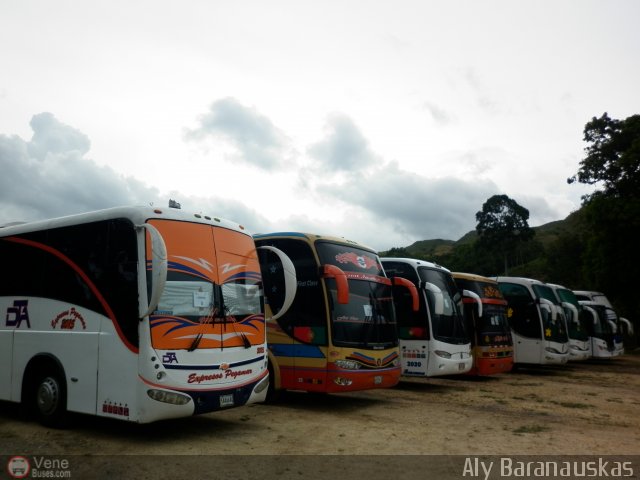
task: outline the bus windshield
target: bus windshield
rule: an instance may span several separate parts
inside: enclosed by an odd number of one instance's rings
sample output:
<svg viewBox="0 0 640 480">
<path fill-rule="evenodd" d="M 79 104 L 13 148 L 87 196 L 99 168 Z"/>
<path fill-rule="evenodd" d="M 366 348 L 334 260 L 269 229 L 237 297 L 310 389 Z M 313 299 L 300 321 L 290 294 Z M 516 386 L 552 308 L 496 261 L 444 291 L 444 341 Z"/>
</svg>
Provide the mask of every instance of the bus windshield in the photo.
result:
<svg viewBox="0 0 640 480">
<path fill-rule="evenodd" d="M 483 316 L 477 321 L 478 337 L 478 341 L 482 346 L 484 337 L 489 334 L 491 344 L 510 344 L 510 328 L 507 319 L 507 309 L 506 305 L 483 304 Z"/>
<path fill-rule="evenodd" d="M 466 344 L 471 342 L 468 334 L 465 329 L 462 314 L 462 309 L 461 296 L 451 276 L 448 272 L 426 267 L 418 267 L 418 274 L 422 282 L 428 282 L 439 288 L 443 297 L 444 308 L 442 313 L 438 314 L 435 310 L 436 299 L 435 298 L 436 293 L 429 289 L 424 289 L 428 299 L 429 311 L 431 318 L 433 338 L 451 344 Z"/>
<path fill-rule="evenodd" d="M 335 265 L 347 274 L 349 289 L 349 301 L 346 305 L 337 302 L 337 288 L 335 279 L 329 278 L 325 279 L 330 294 L 331 330 L 333 345 L 373 349 L 382 349 L 398 345 L 395 315 L 393 307 L 390 281 L 385 276 L 377 254 L 373 252 L 347 245 L 318 241 L 316 247 L 321 263 Z"/>
<path fill-rule="evenodd" d="M 249 236 L 229 230 L 196 223 L 163 221 L 154 222 L 165 239 L 169 261 L 165 288 L 150 322 L 153 347 L 160 349 L 185 349 L 189 350 L 213 348 L 246 347 L 263 340 L 263 293 L 257 258 L 244 255 L 253 248 L 253 240 Z M 189 243 L 180 240 L 185 234 L 190 239 Z M 222 264 L 225 268 L 210 268 L 217 263 Z"/>
<path fill-rule="evenodd" d="M 565 323 L 565 313 L 562 309 L 554 320 L 552 314 L 545 308 L 541 304 L 540 309 L 542 314 L 544 338 L 548 341 L 563 343 L 568 342 L 568 335 Z M 545 299 L 551 302 L 555 305 L 559 306 L 559 303 L 550 286 L 535 284 L 532 287 L 537 298 Z"/>
<path fill-rule="evenodd" d="M 561 301 L 575 306 L 578 312 L 578 319 L 574 318 L 575 313 L 572 309 L 564 308 L 564 312 L 567 317 L 568 333 L 570 338 L 582 341 L 588 341 L 588 333 L 587 322 L 592 321 L 591 315 L 585 315 L 583 307 L 580 304 L 575 294 L 570 290 L 563 288 L 558 288 L 556 291 Z"/>
</svg>

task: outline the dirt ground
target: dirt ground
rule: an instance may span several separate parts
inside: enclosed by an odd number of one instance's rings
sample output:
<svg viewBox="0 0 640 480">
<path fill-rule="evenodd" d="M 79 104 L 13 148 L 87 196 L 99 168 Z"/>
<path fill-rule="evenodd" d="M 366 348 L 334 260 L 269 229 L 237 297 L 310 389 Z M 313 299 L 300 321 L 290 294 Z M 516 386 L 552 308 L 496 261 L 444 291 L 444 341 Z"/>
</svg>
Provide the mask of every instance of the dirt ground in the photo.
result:
<svg viewBox="0 0 640 480">
<path fill-rule="evenodd" d="M 0 455 L 51 456 L 96 455 L 194 455 L 198 456 L 259 455 L 559 455 L 640 455 L 640 354 L 631 354 L 611 361 L 592 361 L 559 367 L 521 368 L 512 373 L 483 378 L 455 376 L 440 378 L 405 380 L 393 389 L 368 391 L 339 395 L 317 395 L 289 391 L 276 405 L 257 404 L 190 418 L 140 425 L 86 416 L 74 416 L 71 428 L 64 430 L 49 429 L 19 415 L 18 406 L 0 402 Z M 151 478 L 182 478 L 168 474 L 172 467 L 164 461 L 163 472 L 168 476 Z"/>
</svg>

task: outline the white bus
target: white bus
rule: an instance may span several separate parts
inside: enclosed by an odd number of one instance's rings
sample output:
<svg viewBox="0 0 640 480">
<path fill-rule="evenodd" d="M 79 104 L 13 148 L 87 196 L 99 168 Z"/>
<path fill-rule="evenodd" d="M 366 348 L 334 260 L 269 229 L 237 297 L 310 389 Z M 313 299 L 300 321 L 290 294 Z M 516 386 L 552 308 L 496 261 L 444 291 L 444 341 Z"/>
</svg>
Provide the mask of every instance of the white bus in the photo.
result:
<svg viewBox="0 0 640 480">
<path fill-rule="evenodd" d="M 589 331 L 591 343 L 592 358 L 601 359 L 613 358 L 624 354 L 623 338 L 621 328 L 621 320 L 626 320 L 629 329 L 630 325 L 626 319 L 620 319 L 614 310 L 602 303 L 586 300 L 580 300 L 580 304 L 593 315 L 593 321 L 589 327 Z"/>
<path fill-rule="evenodd" d="M 68 411 L 144 423 L 208 412 L 265 400 L 268 380 L 263 292 L 255 245 L 251 236 L 239 224 L 200 214 L 191 215 L 175 209 L 146 207 L 123 207 L 49 220 L 0 228 L 0 309 L 3 319 L 0 323 L 0 400 L 24 402 L 45 425 L 62 426 Z"/>
<path fill-rule="evenodd" d="M 555 295 L 549 286 L 537 280 L 518 277 L 495 277 L 501 291 L 508 303 L 508 319 L 511 327 L 514 347 L 514 364 L 565 364 L 569 358 L 569 339 L 563 315 L 556 306 Z"/>
<path fill-rule="evenodd" d="M 562 308 L 565 316 L 567 327 L 567 331 L 569 338 L 569 361 L 581 361 L 590 358 L 592 354 L 592 342 L 589 336 L 590 322 L 593 323 L 593 316 L 587 311 L 580 304 L 574 292 L 560 285 L 554 284 L 547 284 L 553 291 L 559 304 Z"/>
<path fill-rule="evenodd" d="M 398 328 L 402 369 L 401 375 L 408 376 L 428 377 L 464 373 L 468 372 L 472 367 L 471 342 L 469 334 L 466 330 L 463 315 L 462 298 L 449 270 L 433 263 L 415 259 L 382 257 L 382 263 L 387 275 L 391 277 L 402 277 L 410 281 L 417 287 L 419 294 L 419 308 L 416 312 L 412 307 L 412 297 L 406 288 L 399 286 L 393 286 L 393 296 Z"/>
</svg>

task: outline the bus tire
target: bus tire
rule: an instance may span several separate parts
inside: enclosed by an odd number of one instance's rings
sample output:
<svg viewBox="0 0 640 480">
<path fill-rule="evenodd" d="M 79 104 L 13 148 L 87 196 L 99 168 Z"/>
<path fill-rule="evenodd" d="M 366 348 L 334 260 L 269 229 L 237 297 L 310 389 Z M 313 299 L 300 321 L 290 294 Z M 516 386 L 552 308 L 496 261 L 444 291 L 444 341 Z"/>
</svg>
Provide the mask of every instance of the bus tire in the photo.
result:
<svg viewBox="0 0 640 480">
<path fill-rule="evenodd" d="M 276 403 L 279 399 L 282 391 L 278 389 L 276 389 L 275 384 L 275 376 L 273 367 L 271 361 L 268 362 L 269 382 L 265 403 L 270 404 Z"/>
<path fill-rule="evenodd" d="M 67 426 L 68 418 L 68 414 L 66 406 L 67 402 L 67 392 L 65 379 L 63 374 L 60 369 L 49 365 L 44 368 L 37 371 L 33 377 L 29 391 L 30 397 L 26 399 L 29 403 L 32 411 L 40 423 L 46 426 L 56 428 L 63 428 Z"/>
</svg>

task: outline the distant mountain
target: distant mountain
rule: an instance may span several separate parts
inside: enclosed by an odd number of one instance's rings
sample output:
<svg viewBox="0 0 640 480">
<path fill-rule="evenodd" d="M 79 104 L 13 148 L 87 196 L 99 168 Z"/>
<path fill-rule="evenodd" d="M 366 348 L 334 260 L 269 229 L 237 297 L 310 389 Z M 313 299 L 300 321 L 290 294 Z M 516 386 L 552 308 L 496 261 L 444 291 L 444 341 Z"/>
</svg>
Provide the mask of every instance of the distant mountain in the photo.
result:
<svg viewBox="0 0 640 480">
<path fill-rule="evenodd" d="M 478 236 L 474 229 L 465 234 L 458 241 L 439 239 L 421 240 L 405 247 L 396 247 L 386 252 L 379 252 L 383 256 L 396 253 L 406 254 L 411 257 L 436 260 L 436 259 L 450 254 L 458 247 L 462 245 L 472 244 L 477 240 Z M 574 212 L 565 219 L 551 222 L 543 225 L 531 228 L 535 231 L 535 240 L 539 242 L 546 247 L 559 237 L 563 233 L 570 231 L 574 231 L 580 228 L 578 215 Z"/>
</svg>

